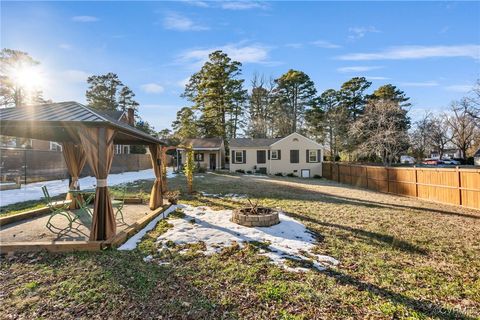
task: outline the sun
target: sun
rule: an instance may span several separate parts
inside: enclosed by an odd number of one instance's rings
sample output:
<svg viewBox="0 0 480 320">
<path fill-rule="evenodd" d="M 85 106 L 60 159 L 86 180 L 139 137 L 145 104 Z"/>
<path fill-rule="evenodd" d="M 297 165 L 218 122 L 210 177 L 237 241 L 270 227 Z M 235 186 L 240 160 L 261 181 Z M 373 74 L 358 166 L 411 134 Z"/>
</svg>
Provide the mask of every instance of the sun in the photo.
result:
<svg viewBox="0 0 480 320">
<path fill-rule="evenodd" d="M 27 91 L 39 90 L 42 86 L 44 81 L 42 75 L 40 68 L 36 66 L 29 66 L 19 65 L 11 70 L 11 78 L 17 87 L 19 87 Z"/>
</svg>

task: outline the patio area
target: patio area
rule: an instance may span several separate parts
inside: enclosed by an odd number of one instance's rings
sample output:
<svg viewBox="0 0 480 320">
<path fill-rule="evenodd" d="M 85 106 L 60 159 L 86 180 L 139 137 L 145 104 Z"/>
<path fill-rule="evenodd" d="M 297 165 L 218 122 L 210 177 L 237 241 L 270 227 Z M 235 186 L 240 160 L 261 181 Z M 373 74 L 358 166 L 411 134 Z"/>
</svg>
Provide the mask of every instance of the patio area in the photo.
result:
<svg viewBox="0 0 480 320">
<path fill-rule="evenodd" d="M 85 211 L 79 209 L 69 211 L 70 215 L 79 217 L 73 223 L 72 228 L 68 228 L 68 221 L 65 217 L 58 215 L 52 218 L 51 222 L 55 227 L 52 232 L 45 226 L 51 214 L 46 214 L 29 219 L 16 222 L 3 226 L 0 231 L 0 240 L 2 243 L 17 242 L 52 241 L 87 241 L 89 237 L 92 219 Z M 144 204 L 125 204 L 123 208 L 123 222 L 119 214 L 115 219 L 117 232 L 121 232 L 131 226 L 139 220 L 151 213 L 148 205 Z"/>
</svg>

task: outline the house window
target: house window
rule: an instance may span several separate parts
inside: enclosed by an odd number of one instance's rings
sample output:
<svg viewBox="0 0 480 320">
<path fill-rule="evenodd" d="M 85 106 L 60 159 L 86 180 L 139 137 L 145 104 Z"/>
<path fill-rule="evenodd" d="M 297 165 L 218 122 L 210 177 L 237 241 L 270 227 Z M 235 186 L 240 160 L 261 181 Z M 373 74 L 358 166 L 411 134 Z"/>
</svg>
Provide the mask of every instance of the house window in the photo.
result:
<svg viewBox="0 0 480 320">
<path fill-rule="evenodd" d="M 290 150 L 290 163 L 299 163 L 299 150 Z"/>
<path fill-rule="evenodd" d="M 56 142 L 51 141 L 50 144 L 50 150 L 53 151 L 62 151 L 62 147 L 61 144 L 60 144 Z"/>
<path fill-rule="evenodd" d="M 234 151 L 235 164 L 236 163 L 243 163 L 243 151 Z"/>
<path fill-rule="evenodd" d="M 309 155 L 308 153 L 309 159 L 308 163 L 309 162 L 318 162 L 318 154 L 317 150 L 309 150 Z"/>
<path fill-rule="evenodd" d="M 273 160 L 277 160 L 279 159 L 278 154 L 278 150 L 272 150 L 271 153 L 271 159 Z"/>
<path fill-rule="evenodd" d="M 204 153 L 195 153 L 194 156 L 195 161 L 199 162 L 203 162 L 204 160 Z"/>
<path fill-rule="evenodd" d="M 262 164 L 266 163 L 266 151 L 264 150 L 257 150 L 257 162 L 258 164 Z"/>
</svg>

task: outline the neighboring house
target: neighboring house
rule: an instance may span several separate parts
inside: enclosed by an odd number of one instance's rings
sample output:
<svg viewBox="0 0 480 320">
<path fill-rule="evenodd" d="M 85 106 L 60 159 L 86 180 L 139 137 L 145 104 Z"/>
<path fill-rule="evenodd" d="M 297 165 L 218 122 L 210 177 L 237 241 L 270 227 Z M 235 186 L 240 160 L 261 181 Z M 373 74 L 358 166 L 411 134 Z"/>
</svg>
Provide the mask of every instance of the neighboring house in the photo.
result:
<svg viewBox="0 0 480 320">
<path fill-rule="evenodd" d="M 447 149 L 443 151 L 442 159 L 440 159 L 440 157 L 439 152 L 436 151 L 432 151 L 430 157 L 432 159 L 442 160 L 445 159 L 460 159 L 464 158 L 462 155 L 462 151 L 457 149 Z"/>
<path fill-rule="evenodd" d="M 194 152 L 194 159 L 196 164 L 200 167 L 213 171 L 218 170 L 225 167 L 225 149 L 224 142 L 222 138 L 197 138 L 195 139 L 188 139 L 182 142 L 180 146 L 191 146 Z M 177 149 L 178 169 L 185 164 L 186 154 L 185 149 L 181 147 Z"/>
<path fill-rule="evenodd" d="M 478 149 L 474 155 L 474 165 L 479 166 L 480 166 L 480 149 Z"/>
<path fill-rule="evenodd" d="M 230 171 L 235 172 L 239 170 L 271 174 L 292 174 L 302 177 L 312 177 L 316 175 L 321 176 L 322 172 L 323 146 L 297 133 L 293 133 L 283 138 L 266 139 L 246 138 L 240 138 L 229 140 L 230 154 Z"/>
</svg>

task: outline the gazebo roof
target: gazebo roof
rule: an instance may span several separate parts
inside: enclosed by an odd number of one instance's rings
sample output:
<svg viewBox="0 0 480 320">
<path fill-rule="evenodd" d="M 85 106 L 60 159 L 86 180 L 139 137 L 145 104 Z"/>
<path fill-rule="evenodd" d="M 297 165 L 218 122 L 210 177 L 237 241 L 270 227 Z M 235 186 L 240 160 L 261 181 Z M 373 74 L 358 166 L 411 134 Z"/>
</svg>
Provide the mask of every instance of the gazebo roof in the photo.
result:
<svg viewBox="0 0 480 320">
<path fill-rule="evenodd" d="M 160 140 L 121 121 L 115 117 L 111 117 L 111 113 L 94 110 L 77 102 L 71 101 L 67 102 L 53 103 L 13 108 L 6 108 L 0 109 L 0 134 L 3 135 L 61 142 L 68 141 L 79 141 L 77 130 L 83 126 L 92 127 L 107 127 L 115 129 L 116 133 L 114 139 L 114 144 L 164 144 Z"/>
</svg>

